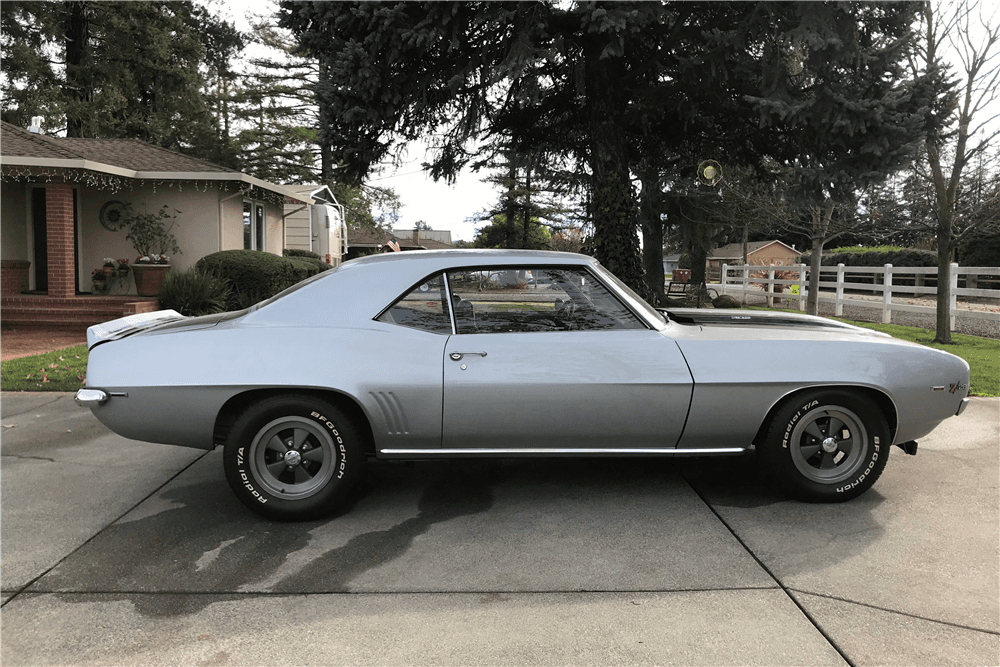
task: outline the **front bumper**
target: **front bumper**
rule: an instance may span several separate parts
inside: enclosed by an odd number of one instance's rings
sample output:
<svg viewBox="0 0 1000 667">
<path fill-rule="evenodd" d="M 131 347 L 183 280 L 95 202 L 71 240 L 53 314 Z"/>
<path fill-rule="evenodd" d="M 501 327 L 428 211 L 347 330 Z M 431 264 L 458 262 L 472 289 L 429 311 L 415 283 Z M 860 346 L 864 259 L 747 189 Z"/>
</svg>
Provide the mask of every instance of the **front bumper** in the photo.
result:
<svg viewBox="0 0 1000 667">
<path fill-rule="evenodd" d="M 958 409 L 955 416 L 961 415 L 965 411 L 969 404 L 969 398 L 964 398 L 960 404 Z"/>
</svg>

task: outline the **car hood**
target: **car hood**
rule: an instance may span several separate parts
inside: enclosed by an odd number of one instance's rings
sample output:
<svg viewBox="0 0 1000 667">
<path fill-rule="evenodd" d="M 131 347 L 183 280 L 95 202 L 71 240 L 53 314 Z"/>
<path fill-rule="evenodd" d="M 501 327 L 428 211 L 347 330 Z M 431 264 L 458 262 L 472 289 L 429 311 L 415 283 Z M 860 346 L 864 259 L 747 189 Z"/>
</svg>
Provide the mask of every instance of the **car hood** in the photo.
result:
<svg viewBox="0 0 1000 667">
<path fill-rule="evenodd" d="M 694 325 L 711 328 L 728 327 L 780 330 L 790 333 L 812 331 L 823 331 L 833 333 L 850 333 L 868 336 L 891 338 L 888 334 L 822 317 L 793 313 L 784 313 L 769 311 L 752 311 L 733 309 L 702 309 L 687 308 L 683 309 L 669 309 L 665 311 L 671 321 L 684 325 Z"/>
</svg>

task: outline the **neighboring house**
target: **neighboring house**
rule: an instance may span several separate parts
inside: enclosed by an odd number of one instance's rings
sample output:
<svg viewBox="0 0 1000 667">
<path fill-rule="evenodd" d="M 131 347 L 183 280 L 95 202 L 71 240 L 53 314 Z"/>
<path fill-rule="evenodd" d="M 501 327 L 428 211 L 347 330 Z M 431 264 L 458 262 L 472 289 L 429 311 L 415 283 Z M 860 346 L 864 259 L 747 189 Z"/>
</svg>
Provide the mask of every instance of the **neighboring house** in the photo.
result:
<svg viewBox="0 0 1000 667">
<path fill-rule="evenodd" d="M 777 240 L 748 242 L 747 251 L 747 264 L 752 265 L 788 265 L 795 264 L 801 253 L 793 247 Z M 723 264 L 734 266 L 743 264 L 743 243 L 735 243 L 721 247 L 710 253 L 707 259 L 707 267 L 709 275 L 717 277 L 721 272 L 721 268 Z"/>
<path fill-rule="evenodd" d="M 182 252 L 170 258 L 172 268 L 183 270 L 193 266 L 198 259 L 215 251 L 246 248 L 281 254 L 285 242 L 284 203 L 290 201 L 311 204 L 310 197 L 227 168 L 135 140 L 112 140 L 51 137 L 5 123 L 0 123 L 0 197 L 0 236 L 4 324 L 59 323 L 77 326 L 127 314 L 157 309 L 155 301 L 143 302 L 136 297 L 91 297 L 91 271 L 101 266 L 104 257 L 134 261 L 137 254 L 122 230 L 115 230 L 109 217 L 122 203 L 130 203 L 136 211 L 155 213 L 165 206 L 178 211 L 173 231 Z M 134 287 L 125 286 L 122 292 L 135 294 Z"/>
<path fill-rule="evenodd" d="M 346 260 L 374 253 L 394 251 L 388 243 L 395 237 L 402 251 L 417 250 L 434 250 L 455 248 L 451 241 L 451 232 L 435 230 L 394 230 L 348 229 L 348 249 Z"/>
<path fill-rule="evenodd" d="M 336 266 L 342 262 L 347 252 L 347 232 L 344 207 L 339 203 L 329 187 L 317 185 L 286 185 L 301 197 L 306 197 L 314 202 L 310 204 L 304 204 L 299 201 L 288 200 L 285 204 L 285 248 L 311 251 L 321 256 L 329 264 Z"/>
<path fill-rule="evenodd" d="M 670 276 L 679 266 L 680 254 L 672 254 L 663 256 L 663 266 L 664 274 Z"/>
</svg>

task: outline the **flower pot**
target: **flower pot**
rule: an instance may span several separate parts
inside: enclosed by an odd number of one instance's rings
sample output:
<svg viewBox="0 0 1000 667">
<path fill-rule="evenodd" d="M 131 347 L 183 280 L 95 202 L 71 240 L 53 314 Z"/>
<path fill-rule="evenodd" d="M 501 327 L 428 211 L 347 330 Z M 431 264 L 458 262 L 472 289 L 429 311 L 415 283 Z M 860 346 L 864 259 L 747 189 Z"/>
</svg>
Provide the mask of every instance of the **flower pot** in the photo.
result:
<svg viewBox="0 0 1000 667">
<path fill-rule="evenodd" d="M 118 271 L 118 276 L 121 278 L 126 278 L 128 274 L 128 269 L 126 268 L 119 268 Z"/>
<path fill-rule="evenodd" d="M 163 284 L 166 274 L 170 269 L 171 265 L 145 264 L 135 264 L 133 270 L 138 296 L 156 296 Z"/>
<path fill-rule="evenodd" d="M 103 269 L 103 273 L 108 277 L 112 276 L 115 270 L 115 268 L 110 266 L 104 266 Z"/>
</svg>

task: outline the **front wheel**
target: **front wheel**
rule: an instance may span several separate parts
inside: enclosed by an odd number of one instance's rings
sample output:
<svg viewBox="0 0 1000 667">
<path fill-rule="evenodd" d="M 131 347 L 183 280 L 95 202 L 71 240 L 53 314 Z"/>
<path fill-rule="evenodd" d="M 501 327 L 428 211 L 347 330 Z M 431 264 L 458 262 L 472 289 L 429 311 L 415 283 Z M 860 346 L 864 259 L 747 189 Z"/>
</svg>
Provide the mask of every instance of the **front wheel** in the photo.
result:
<svg viewBox="0 0 1000 667">
<path fill-rule="evenodd" d="M 292 521 L 314 519 L 338 510 L 345 502 L 350 491 L 360 477 L 364 462 L 360 432 L 343 412 L 327 402 L 307 395 L 271 396 L 250 406 L 237 418 L 226 442 L 223 456 L 225 473 L 230 486 L 242 503 L 255 512 L 268 518 Z"/>
<path fill-rule="evenodd" d="M 759 452 L 769 469 L 776 474 L 785 488 L 798 499 L 810 502 L 841 502 L 857 497 L 871 487 L 885 468 L 891 443 L 889 426 L 882 412 L 873 404 L 843 390 L 816 390 L 796 397 L 779 408 L 771 422 Z"/>
</svg>

